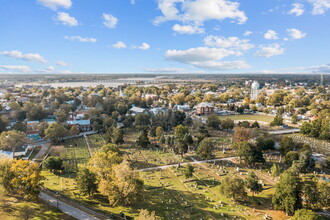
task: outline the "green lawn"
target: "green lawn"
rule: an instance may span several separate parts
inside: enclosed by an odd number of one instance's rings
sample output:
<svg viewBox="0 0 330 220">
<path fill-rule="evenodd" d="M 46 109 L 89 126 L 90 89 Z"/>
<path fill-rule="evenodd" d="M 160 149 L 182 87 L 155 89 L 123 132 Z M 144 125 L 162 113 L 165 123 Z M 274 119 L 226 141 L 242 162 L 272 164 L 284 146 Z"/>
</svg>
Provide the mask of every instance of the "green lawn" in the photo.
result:
<svg viewBox="0 0 330 220">
<path fill-rule="evenodd" d="M 23 212 L 28 207 L 30 214 L 28 219 L 41 220 L 45 219 L 54 220 L 59 220 L 57 219 L 66 220 L 73 220 L 75 219 L 63 213 L 57 209 L 50 206 L 41 201 L 31 202 L 33 201 L 28 201 L 18 197 L 9 196 L 4 194 L 3 188 L 0 188 L 0 220 L 19 220 L 24 219 Z"/>
<path fill-rule="evenodd" d="M 219 116 L 219 119 L 222 120 L 229 118 L 229 119 L 242 121 L 249 120 L 254 121 L 258 121 L 270 123 L 274 118 L 273 116 L 263 115 L 249 115 L 245 114 L 247 115 L 231 115 Z"/>
</svg>

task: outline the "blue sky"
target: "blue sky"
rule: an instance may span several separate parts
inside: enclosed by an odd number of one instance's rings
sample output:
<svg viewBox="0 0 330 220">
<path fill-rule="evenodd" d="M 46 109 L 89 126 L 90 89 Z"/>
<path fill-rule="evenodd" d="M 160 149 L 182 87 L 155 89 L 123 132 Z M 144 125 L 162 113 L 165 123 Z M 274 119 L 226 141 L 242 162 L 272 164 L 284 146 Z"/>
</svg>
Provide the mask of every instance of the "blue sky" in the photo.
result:
<svg viewBox="0 0 330 220">
<path fill-rule="evenodd" d="M 309 73 L 330 72 L 329 58 L 330 52 L 330 0 L 236 0 L 70 0 L 2 0 L 0 10 L 0 73 L 146 73 L 150 72 L 161 73 L 271 73 L 276 72 Z"/>
</svg>

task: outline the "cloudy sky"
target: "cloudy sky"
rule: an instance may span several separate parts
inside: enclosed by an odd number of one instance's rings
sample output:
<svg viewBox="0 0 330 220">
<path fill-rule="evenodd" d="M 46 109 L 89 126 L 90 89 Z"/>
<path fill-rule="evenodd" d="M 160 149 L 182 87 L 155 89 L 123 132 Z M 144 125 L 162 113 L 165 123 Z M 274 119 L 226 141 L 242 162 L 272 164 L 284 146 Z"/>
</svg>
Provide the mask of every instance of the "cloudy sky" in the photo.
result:
<svg viewBox="0 0 330 220">
<path fill-rule="evenodd" d="M 330 0 L 2 0 L 0 10 L 0 73 L 149 73 L 241 73 L 306 72 L 312 73 L 330 72 Z"/>
</svg>

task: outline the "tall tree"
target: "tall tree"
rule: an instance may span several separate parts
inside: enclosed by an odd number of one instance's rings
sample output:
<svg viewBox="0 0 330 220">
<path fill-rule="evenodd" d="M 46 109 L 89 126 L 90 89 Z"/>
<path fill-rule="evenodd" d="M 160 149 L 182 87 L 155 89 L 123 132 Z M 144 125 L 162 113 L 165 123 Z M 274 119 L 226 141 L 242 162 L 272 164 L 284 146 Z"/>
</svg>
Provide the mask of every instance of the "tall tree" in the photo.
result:
<svg viewBox="0 0 330 220">
<path fill-rule="evenodd" d="M 295 211 L 301 208 L 302 208 L 302 184 L 301 180 L 299 176 L 299 173 L 292 169 L 288 169 L 284 173 L 280 175 L 280 180 L 275 186 L 275 193 L 273 196 L 272 201 L 275 209 L 279 209 L 284 211 L 288 214 L 290 215 L 294 214 Z"/>
<path fill-rule="evenodd" d="M 227 197 L 232 199 L 236 201 L 241 200 L 245 200 L 247 196 L 244 185 L 244 181 L 240 178 L 235 176 L 236 177 L 227 177 L 229 176 L 225 177 L 221 183 L 220 188 L 220 193 Z"/>
<path fill-rule="evenodd" d="M 213 154 L 215 147 L 211 140 L 205 139 L 198 145 L 197 152 L 196 150 L 197 155 L 204 159 L 209 159 L 213 157 Z"/>
<path fill-rule="evenodd" d="M 49 139 L 50 140 L 55 144 L 62 140 L 63 140 L 64 137 L 68 135 L 68 132 L 66 128 L 60 124 L 56 122 L 57 123 L 52 123 L 45 131 L 45 139 Z"/>
<path fill-rule="evenodd" d="M 219 117 L 217 115 L 213 114 L 212 114 L 208 116 L 207 119 L 207 124 L 210 128 L 219 129 L 221 123 Z"/>
<path fill-rule="evenodd" d="M 77 174 L 77 176 L 76 180 L 77 186 L 80 192 L 86 195 L 91 196 L 97 191 L 97 186 L 98 188 L 97 182 L 96 175 L 87 168 L 85 167 L 82 168 L 78 170 L 80 171 Z"/>
<path fill-rule="evenodd" d="M 257 176 L 254 172 L 250 172 L 249 171 L 248 176 L 245 181 L 245 184 L 247 188 L 248 189 L 254 194 L 262 191 L 262 186 L 259 182 L 259 180 Z"/>
</svg>

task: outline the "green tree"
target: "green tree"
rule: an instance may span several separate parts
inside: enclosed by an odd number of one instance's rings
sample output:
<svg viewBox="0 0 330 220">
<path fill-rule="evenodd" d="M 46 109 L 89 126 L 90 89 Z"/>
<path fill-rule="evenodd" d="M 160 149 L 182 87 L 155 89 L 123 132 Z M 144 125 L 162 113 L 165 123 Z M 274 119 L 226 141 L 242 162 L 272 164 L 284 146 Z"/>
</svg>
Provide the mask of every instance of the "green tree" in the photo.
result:
<svg viewBox="0 0 330 220">
<path fill-rule="evenodd" d="M 330 205 L 330 183 L 328 182 L 322 181 L 317 185 L 319 195 L 318 202 L 319 207 L 329 207 Z"/>
<path fill-rule="evenodd" d="M 271 173 L 273 177 L 276 177 L 280 175 L 281 174 L 281 170 L 279 166 L 275 163 L 274 163 L 271 168 Z"/>
<path fill-rule="evenodd" d="M 297 152 L 293 151 L 289 151 L 285 156 L 284 162 L 289 168 L 292 164 L 294 160 L 295 161 L 299 160 L 299 156 Z"/>
<path fill-rule="evenodd" d="M 6 130 L 7 127 L 9 123 L 9 121 L 7 117 L 3 115 L 3 116 L 0 117 L 0 133 Z"/>
<path fill-rule="evenodd" d="M 187 179 L 192 177 L 194 172 L 194 167 L 191 165 L 189 163 L 184 172 L 184 174 Z"/>
<path fill-rule="evenodd" d="M 60 124 L 56 122 L 57 123 L 52 123 L 45 131 L 45 139 L 49 139 L 50 140 L 55 144 L 62 140 L 63 140 L 64 137 L 68 135 L 68 132 L 66 128 Z"/>
<path fill-rule="evenodd" d="M 274 150 L 275 142 L 273 139 L 274 138 L 266 137 L 261 137 L 261 136 L 256 139 L 256 147 L 261 150 L 264 151 L 270 150 Z"/>
<path fill-rule="evenodd" d="M 254 172 L 250 172 L 249 171 L 248 176 L 245 181 L 245 185 L 253 194 L 261 192 L 263 190 L 262 186 L 259 182 L 259 180 L 257 176 Z"/>
<path fill-rule="evenodd" d="M 175 134 L 176 139 L 180 139 L 182 140 L 185 136 L 185 135 L 189 133 L 189 129 L 188 127 L 181 125 L 177 125 L 179 126 L 175 127 L 174 132 L 174 136 Z"/>
<path fill-rule="evenodd" d="M 209 159 L 213 157 L 213 154 L 215 147 L 211 140 L 205 139 L 201 141 L 201 142 L 198 146 L 196 153 L 198 156 L 204 159 Z"/>
<path fill-rule="evenodd" d="M 143 148 L 147 148 L 150 144 L 150 143 L 147 132 L 144 130 L 142 130 L 139 137 L 138 136 L 137 143 L 138 145 Z"/>
<path fill-rule="evenodd" d="M 308 179 L 304 181 L 303 188 L 303 194 L 305 202 L 305 205 L 309 208 L 316 208 L 318 207 L 320 195 L 318 189 L 318 181 L 316 177 L 310 179 Z"/>
<path fill-rule="evenodd" d="M 87 168 L 85 167 L 82 168 L 78 170 L 80 171 L 77 174 L 77 178 L 75 179 L 77 184 L 79 191 L 85 195 L 92 196 L 97 190 L 98 185 L 97 182 L 96 175 Z"/>
<path fill-rule="evenodd" d="M 243 159 L 246 164 L 251 165 L 255 164 L 256 163 L 262 163 L 265 161 L 262 154 L 261 150 L 251 144 L 247 142 L 239 142 L 232 145 L 232 148 L 236 150 L 236 155 Z"/>
<path fill-rule="evenodd" d="M 159 126 L 159 127 L 156 128 L 156 136 L 158 141 L 160 141 L 160 140 L 164 133 L 164 129 L 163 128 Z"/>
<path fill-rule="evenodd" d="M 114 128 L 112 131 L 111 143 L 112 142 L 114 144 L 123 144 L 124 142 L 124 137 L 122 129 L 118 128 Z"/>
<path fill-rule="evenodd" d="M 302 208 L 302 184 L 301 180 L 299 176 L 299 173 L 291 169 L 289 169 L 280 175 L 280 180 L 275 186 L 275 194 L 273 195 L 272 202 L 274 206 L 275 209 L 279 209 L 285 211 L 288 215 L 292 215 L 297 210 L 301 208 Z"/>
<path fill-rule="evenodd" d="M 298 116 L 297 115 L 293 115 L 291 118 L 292 125 L 293 124 L 297 124 L 298 122 Z"/>
<path fill-rule="evenodd" d="M 229 176 L 225 177 L 221 183 L 220 188 L 220 193 L 227 197 L 227 198 L 231 198 L 236 201 L 241 200 L 245 200 L 247 196 L 247 193 L 244 186 L 244 182 L 242 179 L 235 176 L 236 177 L 227 177 Z"/>
<path fill-rule="evenodd" d="M 282 115 L 278 114 L 274 117 L 274 119 L 270 124 L 270 126 L 279 126 L 283 125 L 283 119 Z"/>
<path fill-rule="evenodd" d="M 221 123 L 219 117 L 216 115 L 214 114 L 212 114 L 208 116 L 207 119 L 207 123 L 208 127 L 215 129 L 218 129 L 219 128 Z"/>
<path fill-rule="evenodd" d="M 292 138 L 287 136 L 283 136 L 280 142 L 280 146 L 279 151 L 280 151 L 282 155 L 286 155 L 287 152 L 291 151 L 295 148 L 295 144 Z"/>
<path fill-rule="evenodd" d="M 61 158 L 57 157 L 49 157 L 43 162 L 43 166 L 47 169 L 48 169 L 52 172 L 63 171 L 64 169 L 63 160 Z"/>
<path fill-rule="evenodd" d="M 301 209 L 297 211 L 296 211 L 294 215 L 291 219 L 292 220 L 322 220 L 322 218 L 315 214 L 313 211 L 305 209 Z"/>
<path fill-rule="evenodd" d="M 227 130 L 233 129 L 234 127 L 234 122 L 233 120 L 228 118 L 229 119 L 221 120 L 221 128 Z"/>
</svg>

